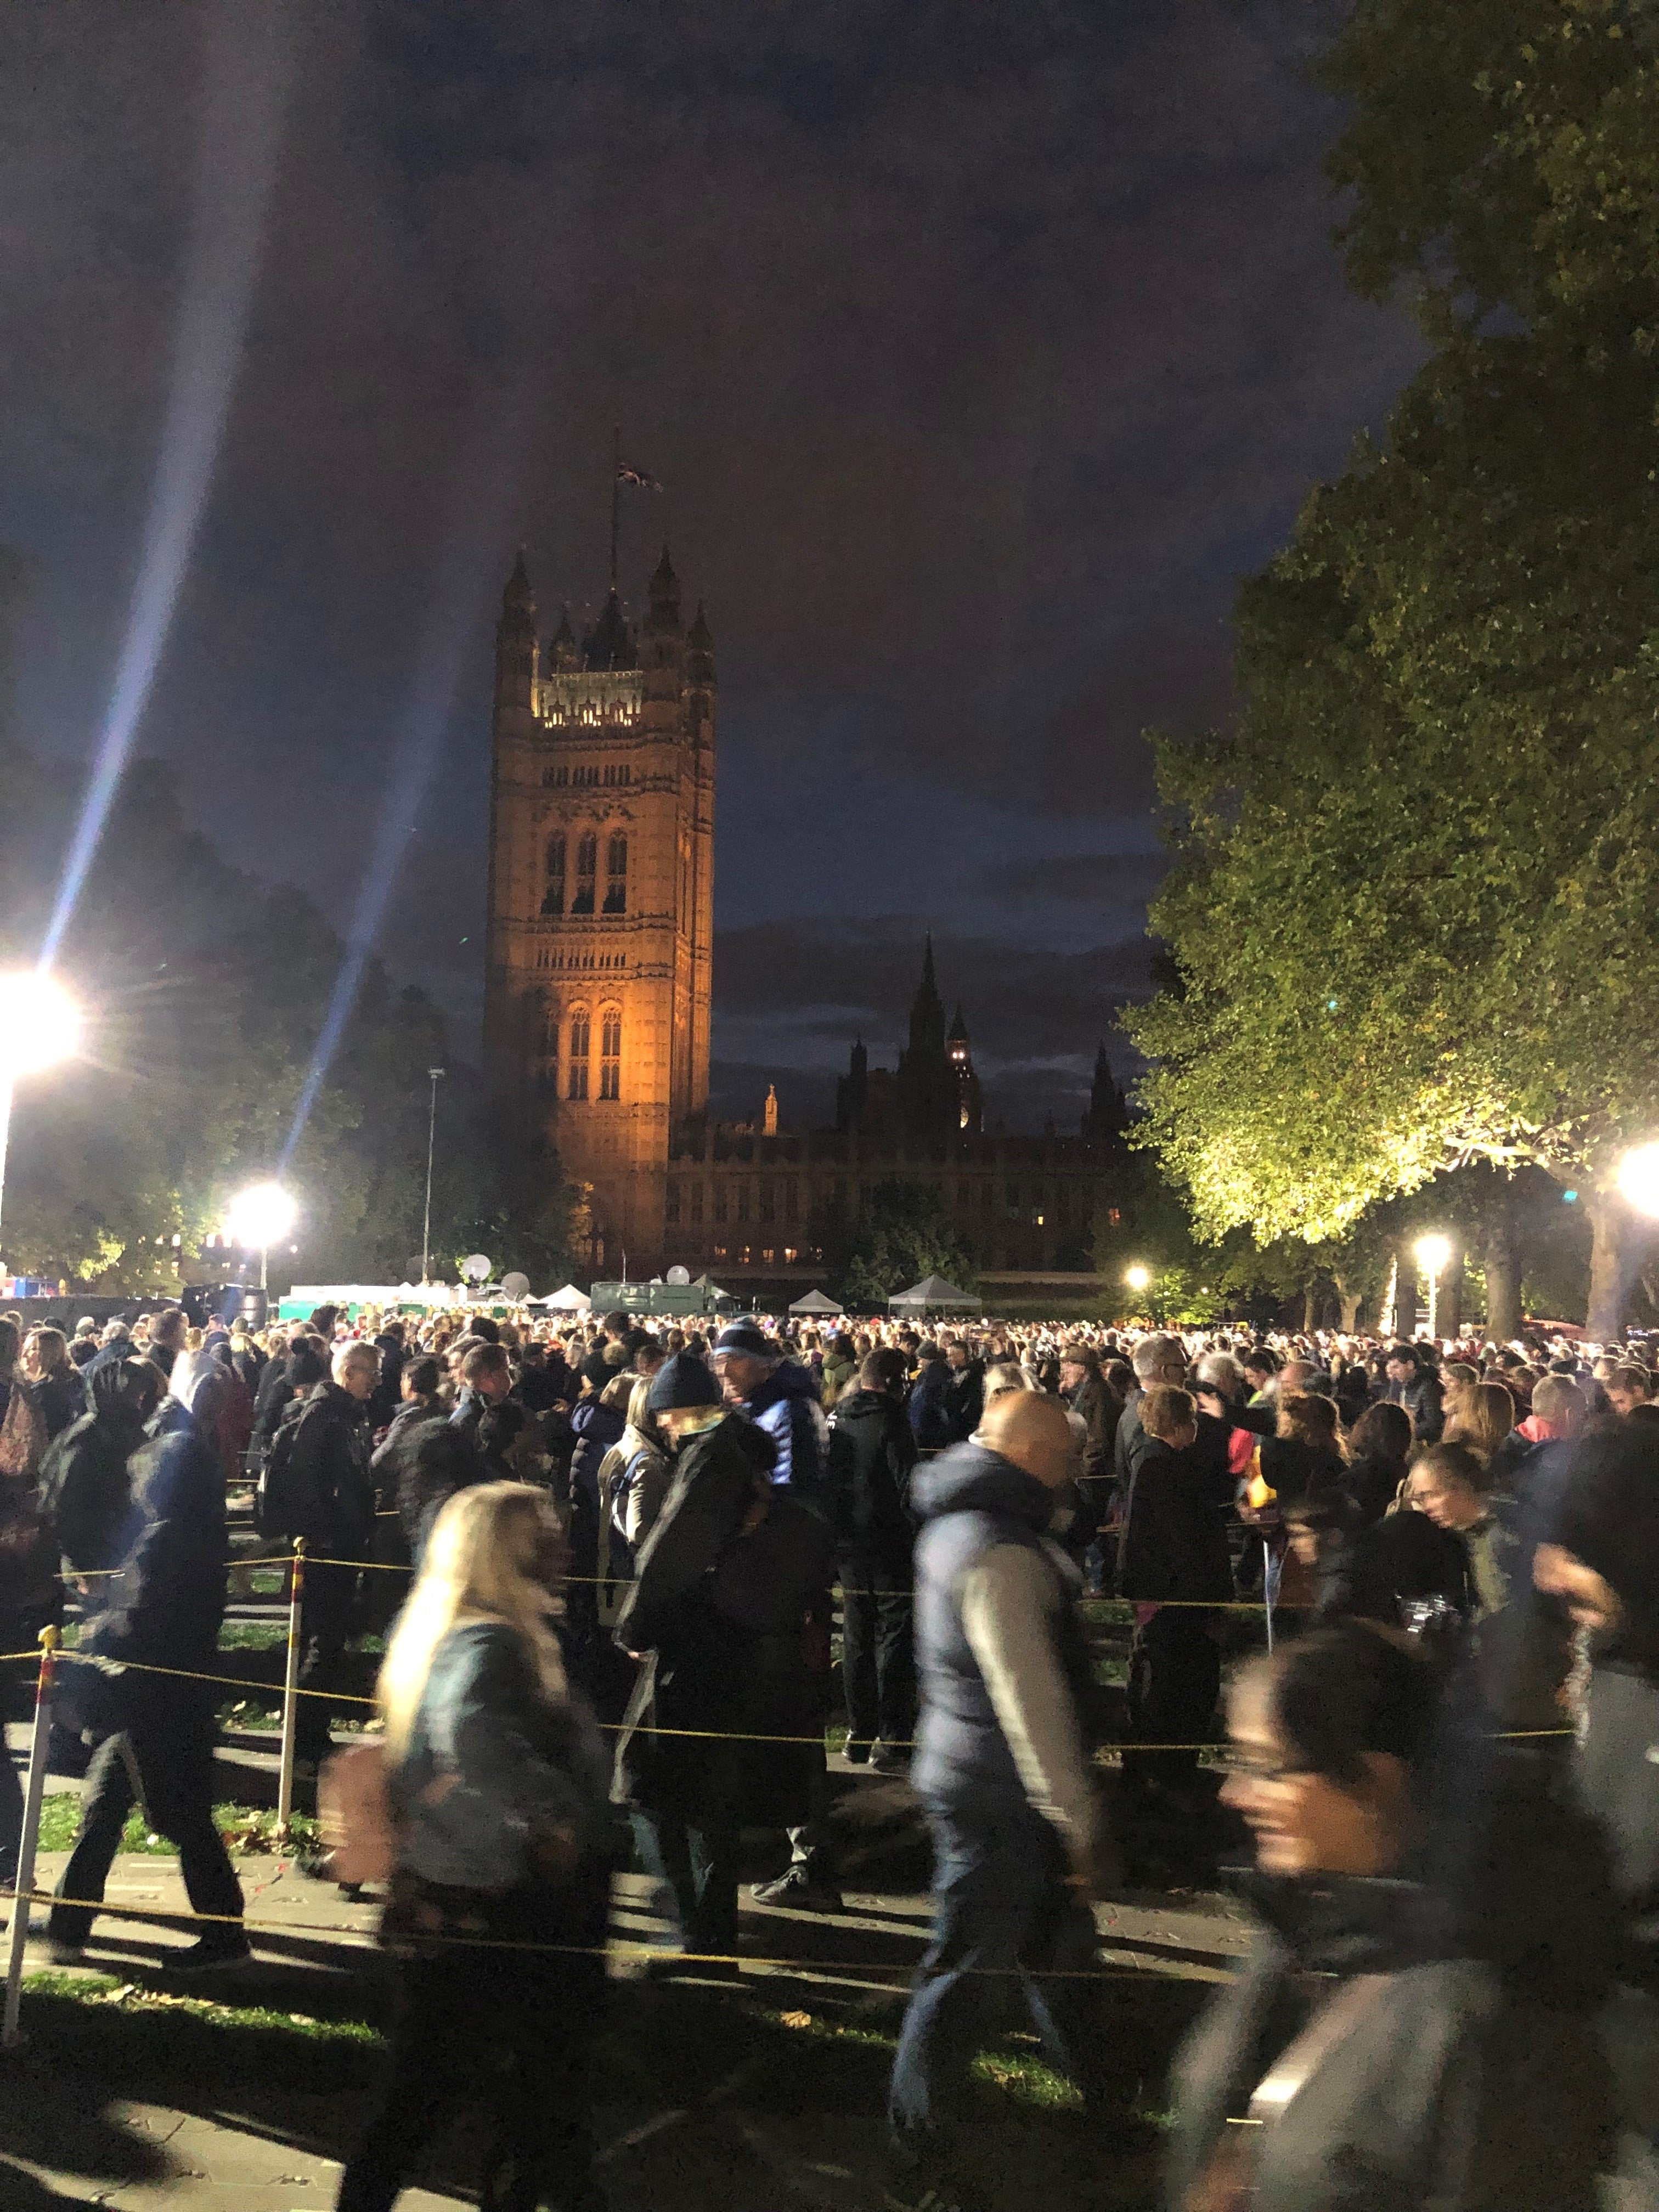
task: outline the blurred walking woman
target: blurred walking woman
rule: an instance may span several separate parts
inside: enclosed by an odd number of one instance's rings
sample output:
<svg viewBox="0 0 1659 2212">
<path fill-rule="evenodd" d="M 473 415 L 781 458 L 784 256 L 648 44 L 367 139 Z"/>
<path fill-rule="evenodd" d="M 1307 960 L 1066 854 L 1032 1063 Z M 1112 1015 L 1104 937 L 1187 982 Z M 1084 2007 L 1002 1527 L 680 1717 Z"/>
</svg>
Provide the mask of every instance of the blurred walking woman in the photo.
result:
<svg viewBox="0 0 1659 2212">
<path fill-rule="evenodd" d="M 1251 1893 L 1261 1924 L 1243 1973 L 1200 2021 L 1176 2061 L 1177 2108 L 1166 2204 L 1181 2212 L 1592 2212 L 1597 2166 L 1609 2148 L 1610 2085 L 1589 2020 L 1590 1990 L 1547 1972 L 1536 1929 L 1540 1899 L 1565 1912 L 1560 1871 L 1516 1914 L 1500 1910 L 1459 1935 L 1460 1904 L 1429 1872 L 1439 1863 L 1423 1771 L 1434 1717 L 1433 1674 L 1427 1664 L 1374 1626 L 1352 1621 L 1315 1632 L 1250 1668 L 1234 1690 L 1230 1717 L 1237 1765 L 1222 1792 L 1254 1831 L 1257 1870 Z"/>
<path fill-rule="evenodd" d="M 551 1618 L 564 1557 L 562 1532 L 543 1493 L 525 1485 L 491 1482 L 456 1493 L 434 1520 L 422 1570 L 392 1633 L 379 1682 L 398 1862 L 382 1936 L 398 1959 L 398 1998 L 385 2101 L 341 2180 L 339 2212 L 386 2212 L 425 2144 L 459 2100 L 493 2106 L 497 2132 L 479 2197 L 485 2212 L 584 2212 L 602 2203 L 591 2179 L 583 2066 L 603 1994 L 610 1764 L 590 1716 L 569 1690 Z"/>
</svg>

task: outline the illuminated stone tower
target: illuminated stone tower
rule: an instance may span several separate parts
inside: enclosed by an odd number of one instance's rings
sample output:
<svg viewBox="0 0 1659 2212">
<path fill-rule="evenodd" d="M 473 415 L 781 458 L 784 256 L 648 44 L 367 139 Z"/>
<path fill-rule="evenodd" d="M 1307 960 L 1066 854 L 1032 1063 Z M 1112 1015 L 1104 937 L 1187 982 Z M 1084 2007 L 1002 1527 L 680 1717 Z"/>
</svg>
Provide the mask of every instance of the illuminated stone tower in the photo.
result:
<svg viewBox="0 0 1659 2212">
<path fill-rule="evenodd" d="M 670 1129 L 706 1109 L 709 1074 L 715 686 L 710 631 L 701 607 L 689 633 L 681 621 L 678 583 L 665 546 L 649 586 L 649 609 L 636 638 L 612 588 L 599 620 L 579 643 L 566 616 L 544 647 L 523 554 L 509 576 L 497 630 L 484 1037 L 485 1068 L 493 1089 L 516 1107 L 517 1141 L 556 1150 L 563 1176 L 590 1189 L 596 1273 L 652 1273 L 661 1265 Z"/>
</svg>

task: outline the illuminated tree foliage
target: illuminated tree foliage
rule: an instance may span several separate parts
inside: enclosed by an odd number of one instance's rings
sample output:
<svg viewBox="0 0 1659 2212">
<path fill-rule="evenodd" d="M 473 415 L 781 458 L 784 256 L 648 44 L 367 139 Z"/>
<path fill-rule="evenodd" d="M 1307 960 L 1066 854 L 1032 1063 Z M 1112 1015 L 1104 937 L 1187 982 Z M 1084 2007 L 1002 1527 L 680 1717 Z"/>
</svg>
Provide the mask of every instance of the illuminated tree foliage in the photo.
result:
<svg viewBox="0 0 1659 2212">
<path fill-rule="evenodd" d="M 1177 864 L 1152 917 L 1174 956 L 1175 981 L 1128 1024 L 1155 1068 L 1142 1093 L 1150 1133 L 1208 1235 L 1247 1223 L 1259 1238 L 1340 1239 L 1377 1199 L 1417 1188 L 1452 1161 L 1533 1162 L 1582 1189 L 1594 1229 L 1591 1333 L 1616 1328 L 1636 1255 L 1632 1225 L 1612 1182 L 1622 1146 L 1659 1128 L 1659 70 L 1651 11 L 1613 0 L 1364 0 L 1325 67 L 1353 115 L 1331 167 L 1353 197 L 1343 238 L 1353 282 L 1373 297 L 1407 288 L 1436 350 L 1376 442 L 1363 443 L 1344 477 L 1310 498 L 1291 544 L 1240 596 L 1237 736 L 1157 748 Z"/>
</svg>

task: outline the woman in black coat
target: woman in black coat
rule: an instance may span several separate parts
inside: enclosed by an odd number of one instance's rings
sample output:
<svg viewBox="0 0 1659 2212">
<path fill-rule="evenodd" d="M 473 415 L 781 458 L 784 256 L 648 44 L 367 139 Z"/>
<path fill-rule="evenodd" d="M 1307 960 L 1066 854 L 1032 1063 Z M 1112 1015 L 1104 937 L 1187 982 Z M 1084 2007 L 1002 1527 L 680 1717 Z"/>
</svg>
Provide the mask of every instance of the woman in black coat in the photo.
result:
<svg viewBox="0 0 1659 2212">
<path fill-rule="evenodd" d="M 811 1820 L 813 1775 L 823 1773 L 824 1692 L 829 1665 L 828 1623 L 821 1610 L 833 1570 L 833 1536 L 829 1523 L 769 1479 L 774 1449 L 764 1431 L 720 1408 L 719 1386 L 701 1360 L 682 1352 L 657 1370 L 647 1401 L 677 1452 L 673 1484 L 636 1561 L 636 1578 L 617 1618 L 615 1639 L 642 1663 L 618 1745 L 612 1800 L 629 1808 L 642 1861 L 672 1897 L 683 1950 L 730 1960 L 737 1945 L 737 1848 L 741 1825 L 795 1826 Z"/>
<path fill-rule="evenodd" d="M 1348 1622 L 1316 1631 L 1252 1668 L 1236 1688 L 1230 1715 L 1237 1765 L 1222 1793 L 1255 1832 L 1257 1936 L 1241 1976 L 1216 1999 L 1180 2052 L 1165 2204 L 1176 2212 L 1591 2212 L 1613 2143 L 1611 2084 L 1591 2019 L 1607 1955 L 1595 1854 L 1534 1790 L 1519 1805 L 1494 1768 L 1465 1746 L 1447 1768 L 1483 1783 L 1437 1817 L 1429 1753 L 1437 1729 L 1433 1673 L 1425 1662 L 1369 1624 Z M 1562 1859 L 1540 1866 L 1541 1841 L 1559 1833 Z"/>
</svg>

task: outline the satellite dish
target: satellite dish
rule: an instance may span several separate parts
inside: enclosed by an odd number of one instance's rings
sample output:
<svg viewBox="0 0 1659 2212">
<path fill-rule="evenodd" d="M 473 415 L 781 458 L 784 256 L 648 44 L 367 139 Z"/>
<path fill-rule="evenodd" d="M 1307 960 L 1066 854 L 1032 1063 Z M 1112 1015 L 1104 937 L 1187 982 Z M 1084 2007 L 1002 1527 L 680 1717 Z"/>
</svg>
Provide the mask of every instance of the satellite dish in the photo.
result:
<svg viewBox="0 0 1659 2212">
<path fill-rule="evenodd" d="M 677 1287 L 689 1286 L 690 1280 L 689 1271 L 685 1267 L 678 1265 L 668 1269 L 665 1279 L 667 1285 Z"/>
<path fill-rule="evenodd" d="M 491 1262 L 487 1255 L 475 1253 L 463 1261 L 460 1271 L 465 1280 L 471 1284 L 482 1284 L 488 1281 L 491 1270 Z"/>
<path fill-rule="evenodd" d="M 503 1293 L 509 1300 L 517 1301 L 526 1297 L 530 1290 L 530 1279 L 523 1272 L 514 1271 L 503 1277 L 501 1286 Z"/>
</svg>

